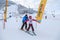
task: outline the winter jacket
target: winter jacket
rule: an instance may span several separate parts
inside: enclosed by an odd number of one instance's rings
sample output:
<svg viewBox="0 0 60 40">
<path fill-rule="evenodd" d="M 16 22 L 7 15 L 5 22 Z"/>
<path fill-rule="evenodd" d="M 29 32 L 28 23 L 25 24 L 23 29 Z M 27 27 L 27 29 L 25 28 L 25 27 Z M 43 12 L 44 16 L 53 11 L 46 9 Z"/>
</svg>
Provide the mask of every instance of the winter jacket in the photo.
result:
<svg viewBox="0 0 60 40">
<path fill-rule="evenodd" d="M 27 19 L 28 21 L 28 16 L 24 16 L 22 20 L 22 22 L 26 22 Z"/>
</svg>

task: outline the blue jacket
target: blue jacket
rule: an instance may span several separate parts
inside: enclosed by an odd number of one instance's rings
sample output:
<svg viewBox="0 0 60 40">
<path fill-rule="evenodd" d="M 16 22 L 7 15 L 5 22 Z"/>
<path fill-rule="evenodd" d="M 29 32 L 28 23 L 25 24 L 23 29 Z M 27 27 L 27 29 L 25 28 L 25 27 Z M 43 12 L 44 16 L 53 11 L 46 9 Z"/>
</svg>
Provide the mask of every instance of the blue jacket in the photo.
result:
<svg viewBox="0 0 60 40">
<path fill-rule="evenodd" d="M 28 20 L 28 16 L 24 16 L 22 20 L 22 22 L 26 22 Z"/>
</svg>

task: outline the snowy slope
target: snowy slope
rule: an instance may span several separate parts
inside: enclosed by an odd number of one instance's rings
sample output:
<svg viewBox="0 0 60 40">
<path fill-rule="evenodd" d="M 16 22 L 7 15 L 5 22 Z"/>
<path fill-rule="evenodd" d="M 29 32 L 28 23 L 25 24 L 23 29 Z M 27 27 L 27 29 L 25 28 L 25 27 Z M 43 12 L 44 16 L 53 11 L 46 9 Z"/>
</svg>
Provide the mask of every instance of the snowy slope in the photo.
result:
<svg viewBox="0 0 60 40">
<path fill-rule="evenodd" d="M 20 16 L 20 14 L 30 13 L 31 14 L 38 12 L 30 8 L 27 8 L 23 6 L 20 4 L 16 5 L 18 4 L 14 4 L 14 6 L 12 3 L 11 5 L 6 8 L 8 8 L 7 13 L 7 18 L 10 18 L 10 16 Z M 5 8 L 5 5 L 2 9 L 1 7 L 0 14 L 0 20 L 3 20 L 3 16 Z"/>
<path fill-rule="evenodd" d="M 17 10 L 17 6 L 16 5 L 12 5 L 10 7 L 8 7 L 8 12 L 11 12 L 12 14 L 10 14 L 8 13 L 7 16 L 10 16 L 11 15 L 12 17 L 8 19 L 8 18 L 6 23 L 5 29 L 3 29 L 3 23 L 4 23 L 3 20 L 0 20 L 0 40 L 60 40 L 60 14 L 59 14 L 60 12 L 59 12 L 58 8 L 59 9 L 59 5 L 57 5 L 57 3 L 55 2 L 55 0 L 48 0 L 47 6 L 46 6 L 45 12 L 46 12 L 46 15 L 47 15 L 47 19 L 45 19 L 45 15 L 43 15 L 43 18 L 42 21 L 40 25 L 39 23 L 33 22 L 33 26 L 34 26 L 35 32 L 37 34 L 37 36 L 32 36 L 18 29 L 21 27 L 22 24 L 22 18 L 19 17 L 24 15 L 22 14 L 18 16 L 17 16 L 17 19 L 16 16 L 18 14 L 19 14 Z M 36 8 L 36 9 L 38 8 L 37 4 L 39 4 L 39 2 L 40 0 L 37 1 L 38 3 L 36 4 L 36 5 L 34 5 L 34 1 L 32 1 L 32 3 L 31 3 L 31 1 L 28 2 L 28 4 L 27 4 L 27 2 L 28 0 L 26 0 L 26 2 L 25 1 L 22 2 L 21 0 L 19 1 L 16 0 L 16 1 L 14 0 L 15 2 L 17 3 L 17 2 L 20 2 L 21 1 L 21 3 L 19 3 L 29 8 L 29 7 L 35 9 Z M 53 12 L 50 11 L 56 11 L 54 13 L 58 15 L 55 15 L 55 18 L 51 15 L 51 13 L 53 14 Z M 28 14 L 28 15 L 32 15 L 34 19 L 35 18 L 36 14 Z M 2 18 L 3 14 L 0 14 L 1 17 L 0 18 Z M 3 13 L 3 11 L 0 11 L 1 13 Z M 56 4 L 57 6 L 53 5 Z M 25 2 L 26 4 L 23 3 Z M 33 5 L 32 7 L 31 4 Z M 57 2 L 59 2 L 59 0 Z M 54 1 L 55 3 L 53 3 Z M 37 8 L 35 6 L 37 6 Z M 17 12 L 17 14 L 15 12 Z M 59 13 L 57 14 L 57 12 Z M 14 12 L 15 14 L 13 14 Z M 30 31 L 32 30 L 30 29 Z M 30 4 L 30 6 L 29 5 Z M 13 9 L 11 10 L 11 9 Z M 13 11 L 13 10 L 15 10 Z M 17 2 L 16 2 L 17 1 Z M 52 2 L 52 3 L 51 3 Z M 31 4 L 30 3 L 31 3 Z M 33 3 L 33 4 L 32 3 Z M 26 4 L 27 4 L 27 5 Z M 27 6 L 28 5 L 28 6 Z M 58 6 L 58 7 L 57 6 Z M 57 7 L 57 8 L 56 7 Z M 57 9 L 57 10 L 56 9 Z M 2 15 L 2 16 L 1 15 Z"/>
<path fill-rule="evenodd" d="M 56 13 L 55 14 L 60 14 L 59 10 L 60 12 L 60 0 L 55 1 L 57 0 L 47 0 L 47 2 L 45 10 L 50 13 L 46 13 L 48 14 L 53 14 L 49 12 L 55 11 Z M 39 4 L 41 1 L 42 0 L 18 0 L 14 1 L 16 0 L 10 0 L 18 4 L 20 4 L 28 8 L 33 8 L 34 10 L 38 10 Z M 57 12 L 58 12 L 59 13 L 57 13 Z"/>
<path fill-rule="evenodd" d="M 0 38 L 3 40 L 59 40 L 60 38 L 59 37 L 60 33 L 59 35 L 60 31 L 59 32 L 60 28 L 60 24 L 59 26 L 60 22 L 60 15 L 56 15 L 56 18 L 54 18 L 51 16 L 49 15 L 51 14 L 49 14 L 47 19 L 46 20 L 43 15 L 43 19 L 41 24 L 34 22 L 33 23 L 35 31 L 35 34 L 36 32 L 37 36 L 31 36 L 28 34 L 18 29 L 21 27 L 22 24 L 21 19 L 19 16 L 17 19 L 15 17 L 13 17 L 7 20 L 6 24 L 6 28 L 7 29 L 3 30 L 3 21 L 4 20 L 0 21 L 0 35 L 1 37 Z M 29 14 L 27 15 L 32 15 L 33 17 L 34 19 L 35 16 L 35 14 Z M 18 22 L 15 21 L 17 20 Z M 49 16 L 50 16 L 50 17 L 49 18 Z M 33 15 L 34 15 L 34 16 L 33 16 Z"/>
</svg>

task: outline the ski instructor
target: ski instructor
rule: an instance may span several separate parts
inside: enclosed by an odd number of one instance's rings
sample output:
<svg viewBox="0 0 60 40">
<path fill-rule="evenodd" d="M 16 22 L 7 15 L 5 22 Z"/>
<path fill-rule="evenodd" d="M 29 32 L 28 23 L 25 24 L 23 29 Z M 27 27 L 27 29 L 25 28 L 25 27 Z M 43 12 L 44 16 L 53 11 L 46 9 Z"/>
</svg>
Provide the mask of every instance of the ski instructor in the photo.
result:
<svg viewBox="0 0 60 40">
<path fill-rule="evenodd" d="M 22 24 L 23 22 L 21 29 L 22 31 L 24 26 L 25 26 L 26 31 L 27 29 L 27 22 L 26 22 L 28 19 L 27 13 L 22 19 Z"/>
</svg>

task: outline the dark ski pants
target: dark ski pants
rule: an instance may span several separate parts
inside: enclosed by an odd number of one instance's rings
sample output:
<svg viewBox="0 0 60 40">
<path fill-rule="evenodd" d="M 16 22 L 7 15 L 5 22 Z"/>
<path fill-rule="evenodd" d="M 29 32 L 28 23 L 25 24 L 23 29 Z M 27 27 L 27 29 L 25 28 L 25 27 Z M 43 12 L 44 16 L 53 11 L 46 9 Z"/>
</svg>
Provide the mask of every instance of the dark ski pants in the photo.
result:
<svg viewBox="0 0 60 40">
<path fill-rule="evenodd" d="M 21 28 L 22 30 L 25 25 L 25 29 L 27 29 L 27 22 L 23 22 L 23 24 Z"/>
<path fill-rule="evenodd" d="M 31 24 L 29 24 L 29 26 L 27 30 L 28 32 L 31 26 L 32 30 L 33 32 L 34 30 L 33 25 Z"/>
</svg>

